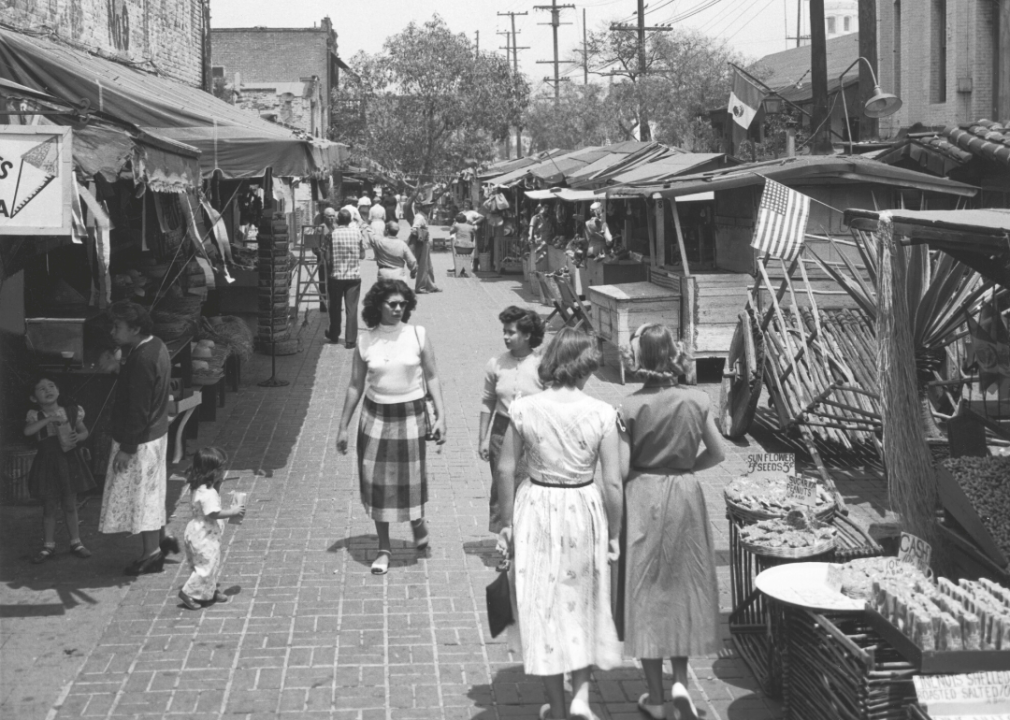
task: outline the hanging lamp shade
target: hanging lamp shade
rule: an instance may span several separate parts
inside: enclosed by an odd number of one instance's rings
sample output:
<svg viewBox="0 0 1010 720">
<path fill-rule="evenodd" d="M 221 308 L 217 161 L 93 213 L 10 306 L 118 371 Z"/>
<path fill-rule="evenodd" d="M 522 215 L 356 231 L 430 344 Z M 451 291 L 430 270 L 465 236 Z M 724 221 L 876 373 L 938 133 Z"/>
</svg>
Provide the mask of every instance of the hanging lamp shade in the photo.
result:
<svg viewBox="0 0 1010 720">
<path fill-rule="evenodd" d="M 876 119 L 890 116 L 899 110 L 903 104 L 901 99 L 895 95 L 883 92 L 879 85 L 875 85 L 871 96 L 864 105 L 864 114 L 868 117 Z"/>
</svg>

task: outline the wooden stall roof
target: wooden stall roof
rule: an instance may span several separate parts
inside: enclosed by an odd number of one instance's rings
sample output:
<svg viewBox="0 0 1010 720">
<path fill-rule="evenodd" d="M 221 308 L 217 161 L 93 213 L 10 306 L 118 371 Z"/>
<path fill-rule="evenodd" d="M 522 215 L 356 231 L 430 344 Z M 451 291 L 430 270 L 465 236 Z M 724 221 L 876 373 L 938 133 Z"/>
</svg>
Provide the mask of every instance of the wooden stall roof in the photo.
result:
<svg viewBox="0 0 1010 720">
<path fill-rule="evenodd" d="M 766 177 L 788 186 L 871 183 L 963 196 L 974 196 L 978 190 L 973 186 L 854 156 L 799 156 L 749 164 L 685 176 L 659 184 L 626 185 L 608 188 L 608 196 L 652 196 L 655 192 L 669 198 L 701 192 L 724 190 L 763 184 Z"/>
<path fill-rule="evenodd" d="M 942 250 L 977 271 L 985 277 L 1010 288 L 1010 209 L 965 209 L 935 211 L 889 210 L 894 226 L 894 231 L 916 243 L 924 243 L 935 249 Z M 847 209 L 844 213 L 844 221 L 848 226 L 868 231 L 876 231 L 881 213 L 858 209 Z"/>
</svg>

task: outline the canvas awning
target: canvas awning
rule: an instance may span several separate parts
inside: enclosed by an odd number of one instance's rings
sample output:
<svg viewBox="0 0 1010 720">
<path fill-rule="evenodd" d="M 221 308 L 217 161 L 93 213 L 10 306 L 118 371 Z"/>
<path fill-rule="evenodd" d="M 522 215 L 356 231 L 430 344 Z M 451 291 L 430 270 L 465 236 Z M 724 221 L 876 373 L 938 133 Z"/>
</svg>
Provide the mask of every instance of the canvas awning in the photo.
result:
<svg viewBox="0 0 1010 720">
<path fill-rule="evenodd" d="M 344 146 L 315 138 L 301 137 L 293 131 L 271 123 L 200 90 L 44 39 L 0 29 L 0 76 L 71 103 L 87 100 L 92 111 L 129 123 L 143 130 L 199 149 L 201 174 L 206 177 L 218 170 L 227 178 L 259 177 L 270 167 L 275 176 L 302 177 L 327 173 L 340 165 L 345 152 Z"/>
<path fill-rule="evenodd" d="M 596 200 L 604 197 L 604 193 L 591 190 L 575 190 L 567 188 L 550 188 L 550 189 L 526 191 L 525 196 L 530 199 L 537 200 L 559 199 L 570 202 L 579 202 Z"/>
</svg>

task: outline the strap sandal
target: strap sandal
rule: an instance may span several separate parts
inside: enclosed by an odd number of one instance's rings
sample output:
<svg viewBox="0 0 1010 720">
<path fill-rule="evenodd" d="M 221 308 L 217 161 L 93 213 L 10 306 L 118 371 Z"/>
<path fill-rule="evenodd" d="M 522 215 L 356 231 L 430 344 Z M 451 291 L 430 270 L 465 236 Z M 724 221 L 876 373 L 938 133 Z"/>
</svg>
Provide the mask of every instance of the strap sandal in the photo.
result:
<svg viewBox="0 0 1010 720">
<path fill-rule="evenodd" d="M 391 560 L 391 551 L 380 549 L 376 558 L 371 565 L 371 573 L 374 575 L 384 575 L 388 573 L 390 558 Z"/>
<path fill-rule="evenodd" d="M 178 596 L 185 608 L 191 610 L 198 610 L 202 608 L 202 606 L 198 601 L 187 594 L 182 590 L 180 590 Z"/>
<path fill-rule="evenodd" d="M 55 547 L 44 546 L 37 555 L 30 560 L 34 564 L 41 564 L 54 557 L 55 555 Z"/>
<path fill-rule="evenodd" d="M 180 545 L 177 538 L 171 535 L 167 535 L 159 541 L 159 548 L 162 554 L 162 555 L 177 554 L 180 552 Z"/>
<path fill-rule="evenodd" d="M 71 553 L 80 558 L 85 559 L 92 557 L 92 552 L 85 547 L 80 541 L 79 541 L 71 545 L 70 550 Z"/>
<path fill-rule="evenodd" d="M 637 706 L 640 712 L 653 720 L 665 720 L 665 710 L 662 704 L 656 705 L 648 704 L 649 694 L 647 691 L 638 699 Z"/>
<path fill-rule="evenodd" d="M 125 574 L 131 576 L 138 576 L 148 574 L 161 573 L 164 569 L 164 557 L 160 550 L 149 556 L 144 558 L 128 567 L 124 571 Z"/>
<path fill-rule="evenodd" d="M 429 534 L 426 521 L 422 518 L 417 521 L 410 521 L 414 539 L 415 547 L 418 552 L 424 552 L 429 547 Z"/>
<path fill-rule="evenodd" d="M 568 716 L 570 720 L 599 720 L 598 716 L 594 714 L 588 704 L 583 703 L 580 701 L 573 700 L 570 706 Z"/>
</svg>

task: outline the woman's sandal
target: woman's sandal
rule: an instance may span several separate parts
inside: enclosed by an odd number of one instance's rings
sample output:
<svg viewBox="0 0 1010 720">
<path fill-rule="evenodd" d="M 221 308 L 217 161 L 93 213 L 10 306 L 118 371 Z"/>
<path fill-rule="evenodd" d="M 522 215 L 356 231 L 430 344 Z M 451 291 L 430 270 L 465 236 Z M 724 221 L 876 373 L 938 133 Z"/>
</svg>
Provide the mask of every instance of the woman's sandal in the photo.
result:
<svg viewBox="0 0 1010 720">
<path fill-rule="evenodd" d="M 673 685 L 672 690 L 672 701 L 676 716 L 682 720 L 699 720 L 697 709 L 692 700 L 689 693 L 684 685 L 678 682 Z"/>
<path fill-rule="evenodd" d="M 125 575 L 138 576 L 146 574 L 161 573 L 164 569 L 164 557 L 159 550 L 154 554 L 138 561 L 127 567 L 124 571 Z"/>
<path fill-rule="evenodd" d="M 86 559 L 92 557 L 92 552 L 85 547 L 82 542 L 78 542 L 71 545 L 70 552 L 79 558 Z"/>
<path fill-rule="evenodd" d="M 380 549 L 376 558 L 371 565 L 371 573 L 374 575 L 383 575 L 387 574 L 391 557 L 391 551 Z"/>
<path fill-rule="evenodd" d="M 429 545 L 429 534 L 426 523 L 424 519 L 421 519 L 416 522 L 411 521 L 411 527 L 413 534 L 416 551 L 421 552 L 426 551 Z"/>
<path fill-rule="evenodd" d="M 638 700 L 637 704 L 639 711 L 653 720 L 665 720 L 665 710 L 663 704 L 656 705 L 648 704 L 649 693 L 645 692 Z"/>
<path fill-rule="evenodd" d="M 180 590 L 178 596 L 185 608 L 191 610 L 198 610 L 202 608 L 201 603 L 187 594 L 182 590 Z"/>
<path fill-rule="evenodd" d="M 570 706 L 568 716 L 570 720 L 599 720 L 598 716 L 594 714 L 588 704 L 586 704 L 573 700 Z"/>
<path fill-rule="evenodd" d="M 37 555 L 32 558 L 31 562 L 34 564 L 41 564 L 54 557 L 55 555 L 55 547 L 44 546 Z"/>
</svg>

